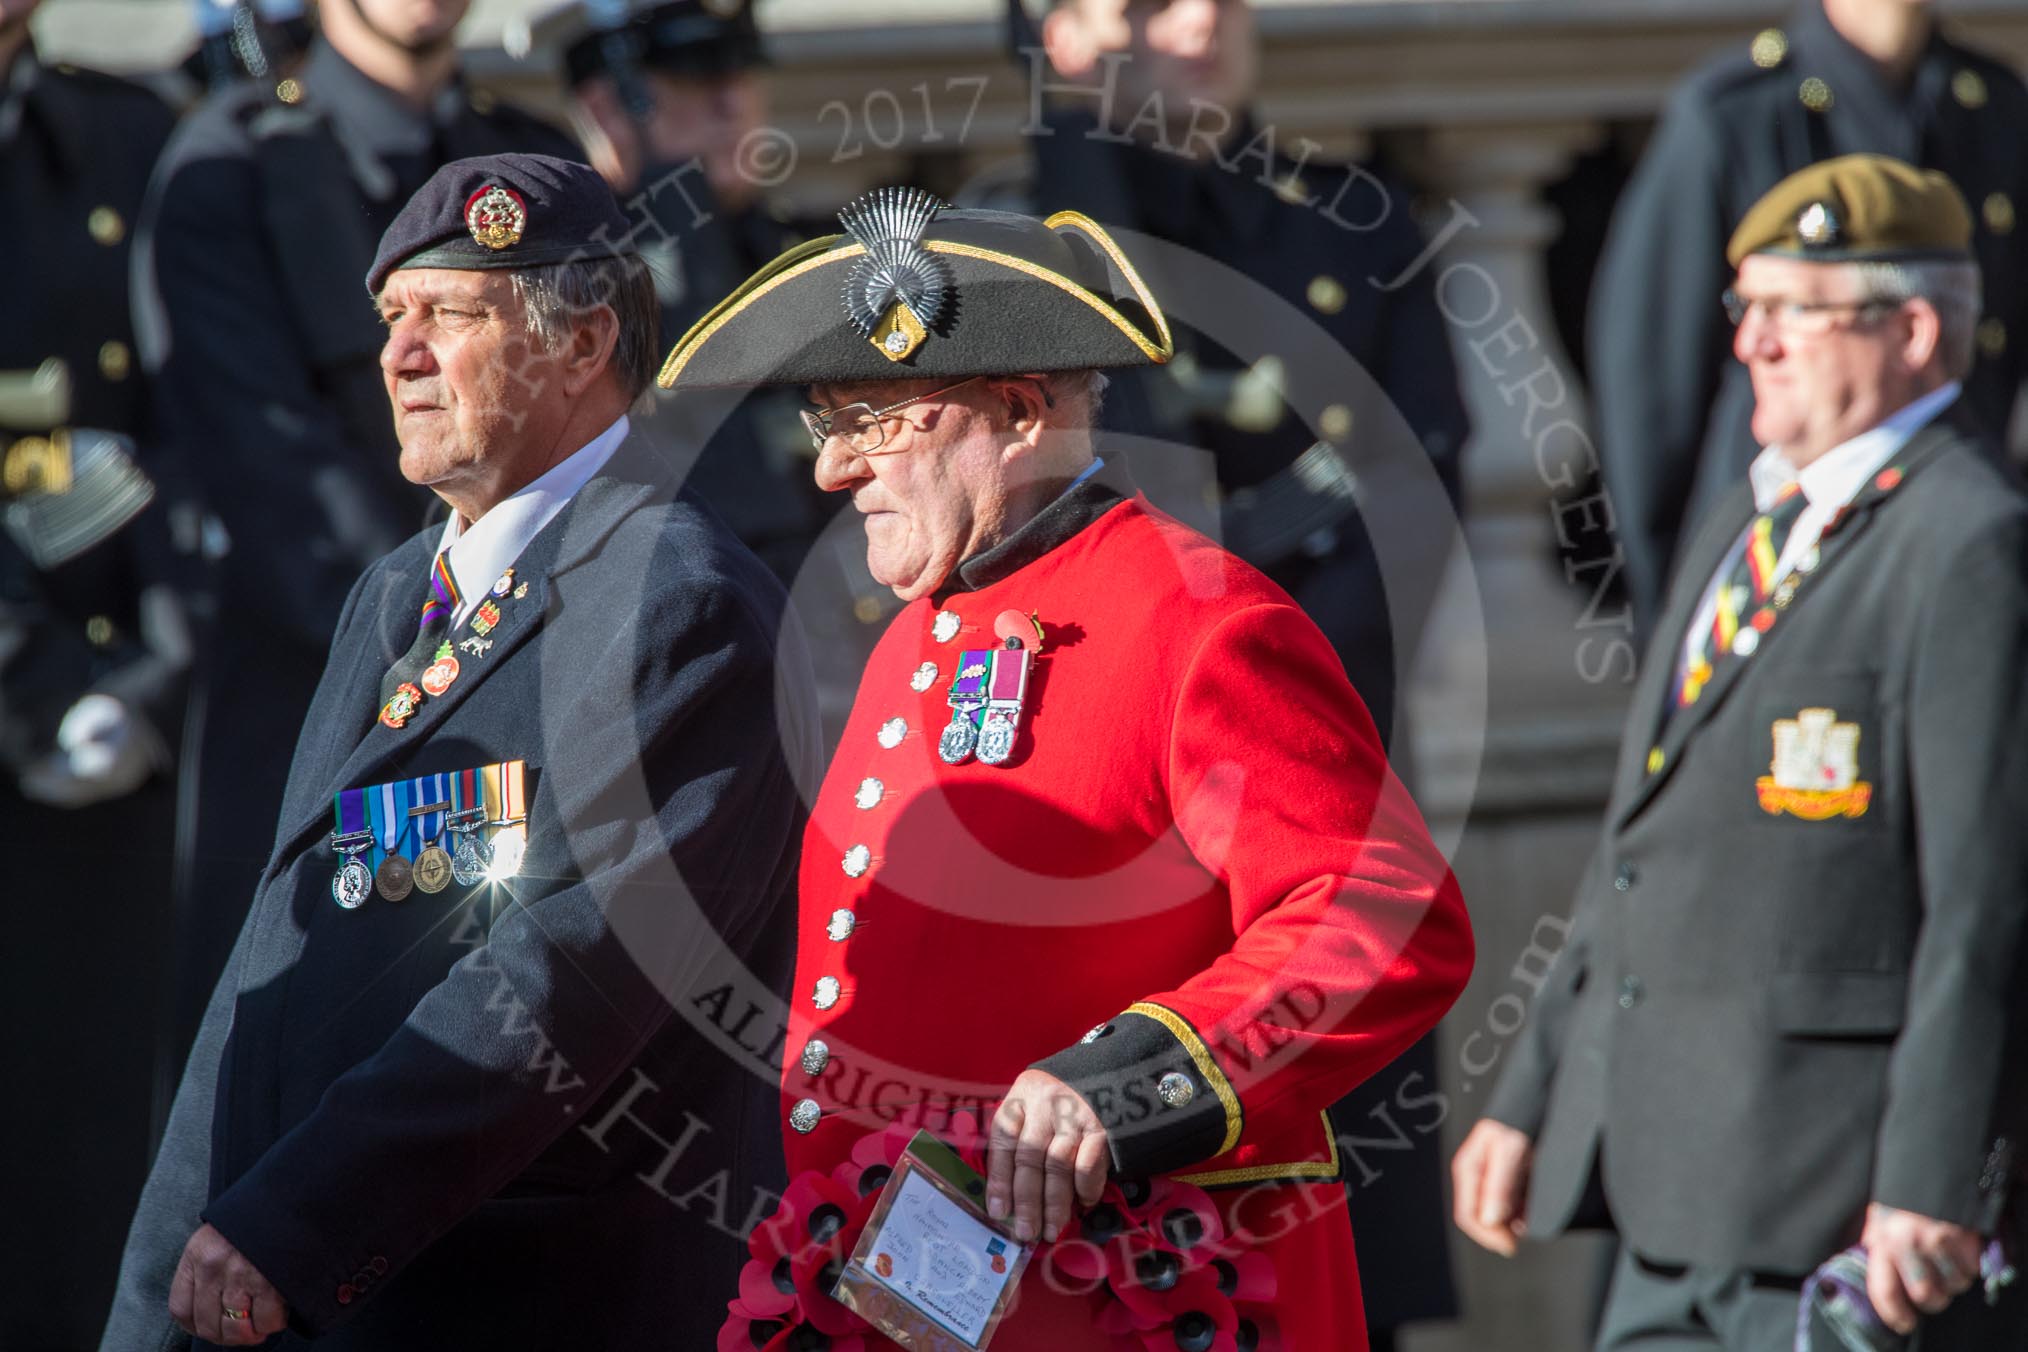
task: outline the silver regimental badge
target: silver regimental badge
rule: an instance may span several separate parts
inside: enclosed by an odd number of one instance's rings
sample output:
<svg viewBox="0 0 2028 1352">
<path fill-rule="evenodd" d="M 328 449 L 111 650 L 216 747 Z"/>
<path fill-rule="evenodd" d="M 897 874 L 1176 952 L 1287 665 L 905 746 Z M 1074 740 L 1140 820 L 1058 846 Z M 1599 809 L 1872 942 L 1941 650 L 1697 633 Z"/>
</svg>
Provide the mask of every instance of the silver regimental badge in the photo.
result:
<svg viewBox="0 0 2028 1352">
<path fill-rule="evenodd" d="M 901 361 L 913 354 L 946 317 L 955 287 L 948 263 L 922 246 L 923 234 L 946 205 L 930 193 L 912 188 L 882 188 L 858 198 L 839 213 L 839 221 L 866 253 L 851 268 L 844 283 L 843 304 L 852 325 L 890 361 Z"/>
</svg>

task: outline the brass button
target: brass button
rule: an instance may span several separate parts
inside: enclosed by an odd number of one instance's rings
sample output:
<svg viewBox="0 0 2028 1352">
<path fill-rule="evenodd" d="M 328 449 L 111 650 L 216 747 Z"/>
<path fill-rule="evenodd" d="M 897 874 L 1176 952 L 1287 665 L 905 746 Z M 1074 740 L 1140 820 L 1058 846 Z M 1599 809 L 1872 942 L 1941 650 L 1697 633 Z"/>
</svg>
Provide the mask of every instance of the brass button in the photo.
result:
<svg viewBox="0 0 2028 1352">
<path fill-rule="evenodd" d="M 125 380 L 131 371 L 131 352 L 123 342 L 113 340 L 103 343 L 98 353 L 98 366 L 103 377 L 109 381 L 118 382 Z"/>
<path fill-rule="evenodd" d="M 907 725 L 904 719 L 895 716 L 884 722 L 877 731 L 877 740 L 882 749 L 894 749 L 900 745 L 907 733 Z"/>
<path fill-rule="evenodd" d="M 109 617 L 102 615 L 95 615 L 88 620 L 86 626 L 86 637 L 93 646 L 103 648 L 110 646 L 116 638 L 116 627 Z"/>
<path fill-rule="evenodd" d="M 2010 197 L 2005 192 L 1993 192 L 1986 197 L 1982 205 L 1982 216 L 1987 227 L 1994 235 L 2005 235 L 2011 233 L 2015 223 L 2015 211 Z"/>
<path fill-rule="evenodd" d="M 1966 68 L 1958 71 L 1952 78 L 1951 87 L 1954 98 L 1966 109 L 1980 109 L 1986 104 L 1988 97 L 1987 87 L 1983 79 L 1976 71 Z"/>
<path fill-rule="evenodd" d="M 1347 290 L 1337 278 L 1327 275 L 1319 275 L 1310 282 L 1307 289 L 1307 298 L 1310 305 L 1320 313 L 1334 315 L 1342 311 L 1347 301 Z"/>
<path fill-rule="evenodd" d="M 1158 1095 L 1167 1106 L 1174 1107 L 1186 1106 L 1194 1098 L 1196 1087 L 1190 1078 L 1182 1073 L 1172 1071 L 1162 1076 L 1156 1085 Z"/>
<path fill-rule="evenodd" d="M 876 777 L 868 776 L 862 780 L 854 795 L 855 806 L 862 810 L 869 810 L 878 805 L 884 796 L 884 783 Z"/>
<path fill-rule="evenodd" d="M 2007 346 L 2008 336 L 2005 322 L 1996 316 L 1990 316 L 1980 322 L 1976 330 L 1976 338 L 1979 349 L 1987 357 L 1996 358 L 2003 354 Z"/>
<path fill-rule="evenodd" d="M 1319 420 L 1319 429 L 1328 440 L 1343 441 L 1350 436 L 1353 426 L 1353 415 L 1349 407 L 1343 404 L 1332 404 L 1324 409 Z"/>
<path fill-rule="evenodd" d="M 869 594 L 856 597 L 853 608 L 854 617 L 862 624 L 874 624 L 881 618 L 882 606 L 880 599 L 876 596 Z"/>
<path fill-rule="evenodd" d="M 790 1126 L 800 1134 L 809 1134 L 818 1124 L 822 1115 L 822 1109 L 814 1099 L 804 1098 L 793 1105 L 789 1117 Z"/>
<path fill-rule="evenodd" d="M 872 860 L 870 848 L 862 843 L 851 846 L 842 858 L 842 868 L 847 876 L 855 879 L 862 876 L 869 870 Z"/>
<path fill-rule="evenodd" d="M 1304 205 L 1309 201 L 1310 195 L 1307 183 L 1300 175 L 1292 174 L 1279 181 L 1275 189 L 1277 197 L 1284 203 L 1290 205 Z"/>
<path fill-rule="evenodd" d="M 1820 113 L 1828 111 L 1834 104 L 1835 98 L 1828 84 L 1821 78 L 1813 76 L 1803 80 L 1799 88 L 1798 96 L 1802 104 L 1810 111 Z"/>
<path fill-rule="evenodd" d="M 917 668 L 910 678 L 911 688 L 918 692 L 927 691 L 935 681 L 939 673 L 937 665 L 934 661 L 926 661 Z"/>
<path fill-rule="evenodd" d="M 111 206 L 101 205 L 92 209 L 87 218 L 87 229 L 93 240 L 103 246 L 110 247 L 116 246 L 124 239 L 126 231 L 125 223 L 120 213 Z"/>
<path fill-rule="evenodd" d="M 806 1075 L 815 1076 L 821 1073 L 828 1064 L 831 1054 L 827 1044 L 820 1039 L 812 1038 L 806 1043 L 799 1060 L 800 1067 Z"/>
<path fill-rule="evenodd" d="M 293 106 L 299 104 L 303 97 L 303 88 L 299 81 L 293 78 L 285 78 L 278 83 L 275 90 L 276 96 L 282 103 Z"/>
<path fill-rule="evenodd" d="M 481 115 L 491 114 L 496 108 L 496 101 L 491 92 L 483 89 L 472 89 L 469 95 L 469 105 L 473 111 Z"/>
<path fill-rule="evenodd" d="M 1646 760 L 1646 769 L 1648 774 L 1652 775 L 1659 772 L 1665 764 L 1665 754 L 1661 747 L 1655 746 L 1649 750 Z"/>
<path fill-rule="evenodd" d="M 1788 41 L 1784 32 L 1777 28 L 1769 28 L 1762 31 L 1753 39 L 1750 49 L 1751 58 L 1756 66 L 1766 69 L 1772 68 L 1780 64 L 1787 54 Z"/>
<path fill-rule="evenodd" d="M 838 908 L 832 912 L 827 925 L 827 937 L 834 942 L 843 942 L 849 938 L 856 928 L 857 922 L 855 913 L 848 908 Z"/>
<path fill-rule="evenodd" d="M 813 994 L 813 1004 L 819 1011 L 827 1011 L 836 1005 L 842 994 L 841 984 L 837 978 L 830 976 L 823 976 L 816 982 Z"/>
</svg>

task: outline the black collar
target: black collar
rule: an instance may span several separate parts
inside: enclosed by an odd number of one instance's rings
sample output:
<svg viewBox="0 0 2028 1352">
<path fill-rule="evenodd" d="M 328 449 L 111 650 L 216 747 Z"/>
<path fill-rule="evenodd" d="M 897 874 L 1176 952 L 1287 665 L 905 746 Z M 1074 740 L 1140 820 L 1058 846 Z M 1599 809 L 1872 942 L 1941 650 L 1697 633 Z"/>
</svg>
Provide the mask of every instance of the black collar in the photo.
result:
<svg viewBox="0 0 2028 1352">
<path fill-rule="evenodd" d="M 1007 578 L 1062 545 L 1104 515 L 1134 490 L 1123 468 L 1109 464 L 1060 495 L 1032 519 L 1000 543 L 961 562 L 950 580 L 937 592 L 936 600 L 955 594 L 981 590 Z"/>
<path fill-rule="evenodd" d="M 76 175 L 85 164 L 88 147 L 82 142 L 88 128 L 86 110 L 77 106 L 69 83 L 41 64 L 32 39 L 24 44 L 7 70 L 0 73 L 0 148 L 9 148 L 30 121 L 48 145 L 58 171 L 67 178 Z"/>
</svg>

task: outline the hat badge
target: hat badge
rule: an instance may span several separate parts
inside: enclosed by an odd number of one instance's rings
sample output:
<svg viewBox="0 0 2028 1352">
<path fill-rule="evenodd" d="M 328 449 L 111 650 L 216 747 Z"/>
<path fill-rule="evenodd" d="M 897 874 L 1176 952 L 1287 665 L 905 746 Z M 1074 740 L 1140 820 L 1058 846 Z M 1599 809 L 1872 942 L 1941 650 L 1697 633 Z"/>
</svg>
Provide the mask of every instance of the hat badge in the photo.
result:
<svg viewBox="0 0 2028 1352">
<path fill-rule="evenodd" d="M 860 197 L 840 211 L 839 218 L 849 235 L 866 250 L 845 279 L 843 301 L 850 323 L 890 361 L 899 362 L 914 354 L 945 315 L 954 291 L 948 264 L 921 244 L 923 233 L 947 205 L 928 192 L 918 189 L 884 188 Z"/>
<path fill-rule="evenodd" d="M 513 190 L 497 184 L 486 184 L 472 194 L 465 205 L 464 219 L 472 238 L 484 247 L 497 251 L 511 247 L 521 240 L 527 219 L 527 210 L 523 198 Z"/>
<path fill-rule="evenodd" d="M 1842 226 L 1830 203 L 1819 201 L 1810 204 L 1798 216 L 1796 226 L 1799 237 L 1804 245 L 1811 247 L 1828 247 L 1838 243 L 1842 234 Z"/>
</svg>

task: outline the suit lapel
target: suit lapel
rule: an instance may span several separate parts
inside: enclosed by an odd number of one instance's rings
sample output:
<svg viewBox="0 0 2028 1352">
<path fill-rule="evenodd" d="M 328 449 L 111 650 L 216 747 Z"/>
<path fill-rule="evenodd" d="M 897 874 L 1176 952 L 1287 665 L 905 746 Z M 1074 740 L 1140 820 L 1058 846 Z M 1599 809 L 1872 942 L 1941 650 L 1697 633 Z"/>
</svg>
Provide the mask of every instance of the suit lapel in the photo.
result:
<svg viewBox="0 0 2028 1352">
<path fill-rule="evenodd" d="M 1651 745 L 1647 737 L 1629 738 L 1623 752 L 1615 826 L 1622 825 L 1640 811 L 1673 773 L 1689 740 L 1708 722 L 1749 669 L 1764 665 L 1768 651 L 1794 623 L 1794 617 L 1840 559 L 1852 551 L 1881 502 L 1948 444 L 1971 434 L 1961 401 L 1917 431 L 1881 474 L 1876 475 L 1829 524 L 1818 539 L 1819 563 L 1798 585 L 1791 603 L 1764 634 L 1752 657 L 1722 661 L 1697 702 L 1661 724 L 1669 709 L 1674 674 L 1690 622 L 1721 559 L 1735 545 L 1748 520 L 1735 496 L 1714 517 L 1712 533 L 1722 535 L 1722 542 L 1714 542 L 1709 534 L 1700 540 L 1701 567 L 1692 573 L 1687 559 L 1664 633 L 1672 640 L 1669 650 L 1651 654 L 1651 670 L 1637 706 L 1645 721 L 1630 726 L 1663 733 L 1651 748 L 1660 752 L 1660 763 L 1650 771 Z M 1750 494 L 1743 510 L 1750 512 Z"/>
<path fill-rule="evenodd" d="M 541 628 L 554 579 L 594 554 L 624 517 L 666 486 L 659 458 L 640 438 L 630 439 L 533 539 L 514 563 L 516 585 L 527 584 L 526 596 L 493 599 L 501 617 L 486 635 L 475 634 L 469 617 L 451 632 L 454 646 L 478 637 L 485 649 L 454 647 L 460 667 L 457 679 L 443 694 L 427 699 L 402 729 L 391 729 L 378 721 L 380 679 L 391 662 L 407 649 L 427 585 L 428 549 L 389 571 L 388 596 L 412 598 L 414 604 L 394 603 L 395 619 L 382 615 L 374 629 L 359 631 L 343 685 L 330 688 L 347 702 L 338 721 L 357 739 L 348 752 L 331 755 L 320 794 L 312 803 L 296 803 L 277 843 L 277 855 L 298 847 L 303 838 L 329 828 L 330 797 L 340 790 L 399 777 L 398 762 L 423 747 L 434 730 Z M 355 712 L 366 728 L 362 738 L 356 735 Z"/>
</svg>

